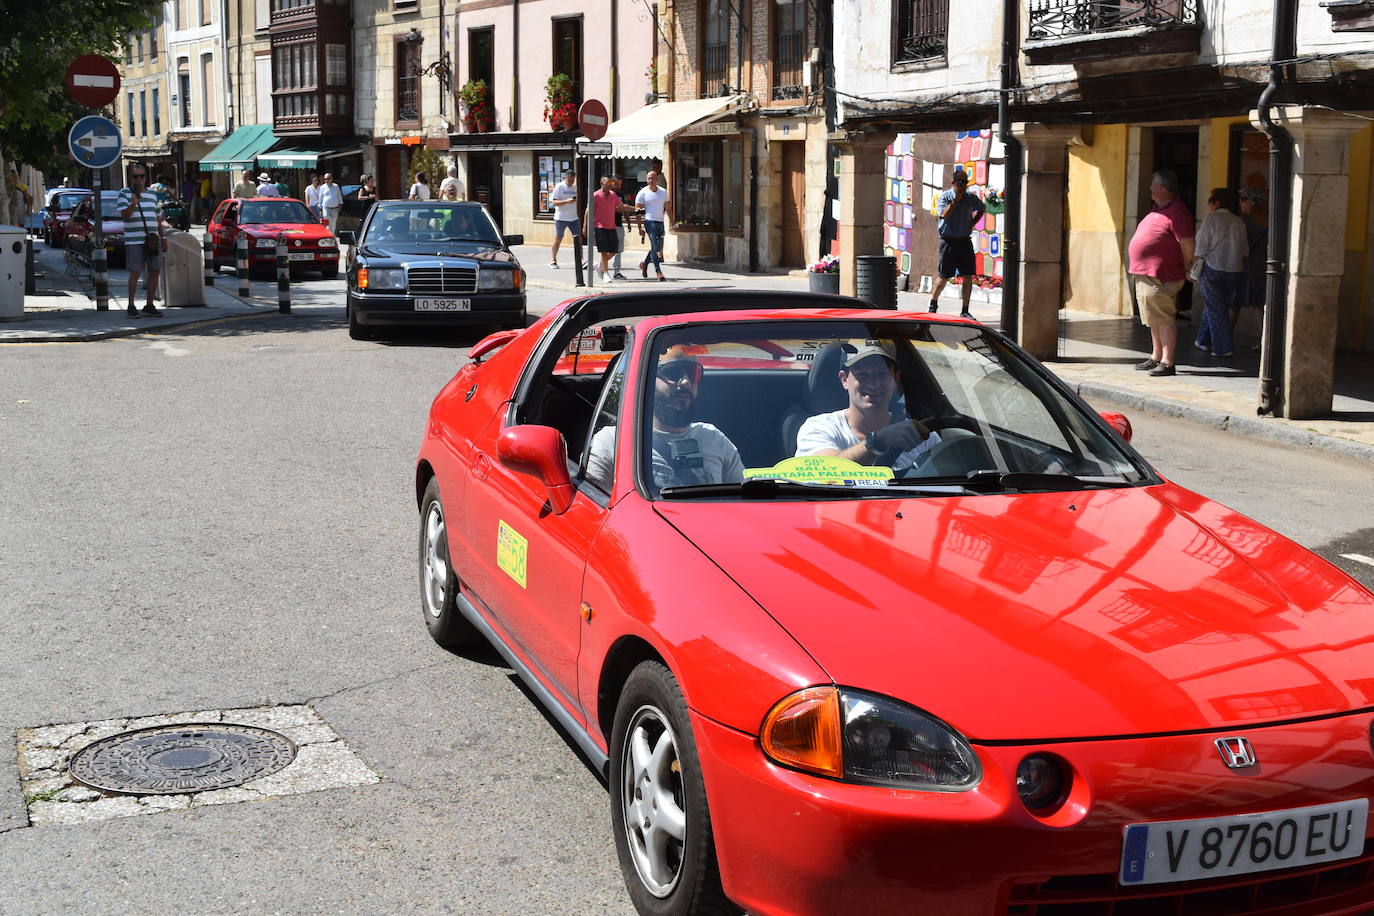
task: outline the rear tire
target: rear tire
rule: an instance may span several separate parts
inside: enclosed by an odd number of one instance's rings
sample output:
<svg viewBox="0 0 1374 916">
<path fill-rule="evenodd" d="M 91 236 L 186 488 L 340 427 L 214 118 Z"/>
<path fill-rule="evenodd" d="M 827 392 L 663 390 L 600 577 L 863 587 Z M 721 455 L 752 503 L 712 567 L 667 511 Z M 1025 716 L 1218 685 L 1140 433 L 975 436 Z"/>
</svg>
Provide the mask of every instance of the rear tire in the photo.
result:
<svg viewBox="0 0 1374 916">
<path fill-rule="evenodd" d="M 459 585 L 451 564 L 447 540 L 446 520 L 436 478 L 430 479 L 421 502 L 418 556 L 422 614 L 429 633 L 438 645 L 451 651 L 463 649 L 482 642 L 482 634 L 463 615 L 457 604 Z"/>
<path fill-rule="evenodd" d="M 721 885 L 701 767 L 684 698 L 671 672 L 658 661 L 645 661 L 632 671 L 617 702 L 610 752 L 610 784 L 613 834 L 623 876 L 637 911 L 646 916 L 724 916 L 741 912 L 726 898 Z"/>
</svg>

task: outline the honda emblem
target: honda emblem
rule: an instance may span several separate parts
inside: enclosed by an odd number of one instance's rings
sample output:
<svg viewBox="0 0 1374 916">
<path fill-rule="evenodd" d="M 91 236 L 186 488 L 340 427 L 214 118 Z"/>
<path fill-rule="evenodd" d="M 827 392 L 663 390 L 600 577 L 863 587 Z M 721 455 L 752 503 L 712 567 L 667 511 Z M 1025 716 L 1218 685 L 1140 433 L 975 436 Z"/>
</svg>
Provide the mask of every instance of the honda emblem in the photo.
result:
<svg viewBox="0 0 1374 916">
<path fill-rule="evenodd" d="M 1242 737 L 1216 738 L 1215 745 L 1224 764 L 1230 769 L 1241 769 L 1256 765 L 1257 759 L 1253 748 L 1248 739 Z"/>
</svg>

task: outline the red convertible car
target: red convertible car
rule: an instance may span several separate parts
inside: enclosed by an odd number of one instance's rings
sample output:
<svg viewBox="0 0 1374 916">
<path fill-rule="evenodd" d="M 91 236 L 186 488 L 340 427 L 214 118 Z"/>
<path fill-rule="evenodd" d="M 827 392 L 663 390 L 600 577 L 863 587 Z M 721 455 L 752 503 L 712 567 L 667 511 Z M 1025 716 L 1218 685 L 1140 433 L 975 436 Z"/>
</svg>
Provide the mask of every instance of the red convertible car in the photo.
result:
<svg viewBox="0 0 1374 916">
<path fill-rule="evenodd" d="M 1260 524 L 1165 479 L 1129 446 L 1130 426 L 1120 414 L 1096 414 L 1042 366 L 997 332 L 959 318 L 880 311 L 838 296 L 710 291 L 572 299 L 527 329 L 488 336 L 433 402 L 415 474 L 422 615 L 434 640 L 448 648 L 490 640 L 604 775 L 610 787 L 611 828 L 629 893 L 639 912 L 792 914 L 1369 913 L 1374 904 L 1368 809 L 1374 786 L 1374 595 L 1328 563 Z"/>
<path fill-rule="evenodd" d="M 337 238 L 309 210 L 303 202 L 288 198 L 229 198 L 221 203 L 207 224 L 207 231 L 212 237 L 215 268 L 236 266 L 236 242 L 240 233 L 248 237 L 249 272 L 261 276 L 276 276 L 276 241 L 279 236 L 286 238 L 289 262 L 294 273 L 307 269 L 320 271 L 325 280 L 336 277 L 339 269 L 339 248 Z"/>
</svg>

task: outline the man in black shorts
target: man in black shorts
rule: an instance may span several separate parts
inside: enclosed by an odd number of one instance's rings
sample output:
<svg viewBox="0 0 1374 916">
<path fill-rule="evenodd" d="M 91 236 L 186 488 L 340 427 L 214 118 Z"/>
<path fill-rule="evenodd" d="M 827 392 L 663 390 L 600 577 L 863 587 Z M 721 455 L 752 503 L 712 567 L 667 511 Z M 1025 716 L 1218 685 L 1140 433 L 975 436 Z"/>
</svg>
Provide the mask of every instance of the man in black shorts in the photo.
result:
<svg viewBox="0 0 1374 916">
<path fill-rule="evenodd" d="M 972 277 L 976 271 L 973 245 L 970 237 L 974 227 L 985 212 L 985 204 L 977 196 L 968 193 L 968 173 L 961 169 L 954 172 L 951 188 L 942 192 L 938 204 L 938 225 L 939 237 L 938 276 L 932 290 L 929 312 L 938 312 L 938 299 L 950 277 L 957 275 L 962 278 L 961 289 L 962 304 L 961 317 L 972 318 L 969 308 L 972 290 Z"/>
</svg>

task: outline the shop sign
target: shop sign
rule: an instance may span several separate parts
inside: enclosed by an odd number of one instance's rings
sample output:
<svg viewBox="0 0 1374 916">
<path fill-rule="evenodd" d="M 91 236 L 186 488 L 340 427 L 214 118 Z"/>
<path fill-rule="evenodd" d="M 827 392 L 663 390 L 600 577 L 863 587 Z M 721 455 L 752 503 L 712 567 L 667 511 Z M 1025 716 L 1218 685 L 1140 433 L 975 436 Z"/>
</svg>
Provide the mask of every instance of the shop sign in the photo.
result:
<svg viewBox="0 0 1374 916">
<path fill-rule="evenodd" d="M 731 121 L 719 121 L 696 125 L 678 135 L 677 139 L 701 137 L 738 135 L 739 131 L 738 125 Z"/>
</svg>

